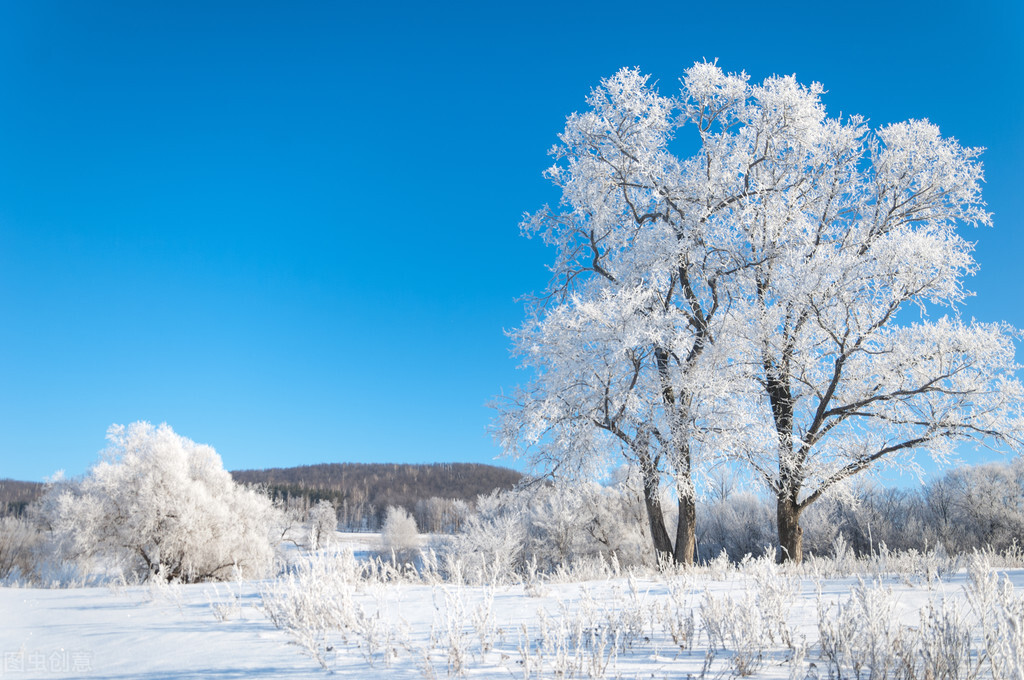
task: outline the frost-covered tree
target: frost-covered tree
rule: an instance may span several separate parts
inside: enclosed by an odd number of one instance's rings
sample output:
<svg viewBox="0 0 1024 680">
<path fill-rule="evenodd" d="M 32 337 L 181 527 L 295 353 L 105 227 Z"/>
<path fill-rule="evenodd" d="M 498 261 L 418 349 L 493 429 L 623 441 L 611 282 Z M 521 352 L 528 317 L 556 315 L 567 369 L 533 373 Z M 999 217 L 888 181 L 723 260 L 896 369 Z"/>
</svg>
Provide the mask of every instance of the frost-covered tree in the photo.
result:
<svg viewBox="0 0 1024 680">
<path fill-rule="evenodd" d="M 660 95 L 638 71 L 624 69 L 595 88 L 588 99 L 590 110 L 570 116 L 548 175 L 562 191 L 561 210 L 544 209 L 527 219 L 522 227 L 528 235 L 538 234 L 556 250 L 550 287 L 532 304 L 527 322 L 512 335 L 514 350 L 536 378 L 499 405 L 500 440 L 508 453 L 530 457 L 535 465 L 564 477 L 586 476 L 606 466 L 613 451 L 641 472 L 647 517 L 654 550 L 681 563 L 693 563 L 695 543 L 695 471 L 710 457 L 728 452 L 734 428 L 722 429 L 722 422 L 739 423 L 731 414 L 729 397 L 744 389 L 731 359 L 730 335 L 720 333 L 737 289 L 738 274 L 750 265 L 736 242 L 738 230 L 718 217 L 733 200 L 720 194 L 720 180 L 701 171 L 704 156 L 682 161 L 670 148 L 679 128 L 692 126 L 676 99 Z M 676 529 L 670 534 L 661 501 L 664 484 L 672 489 L 678 506 Z"/>
<path fill-rule="evenodd" d="M 329 544 L 333 541 L 338 522 L 335 507 L 329 500 L 321 499 L 308 511 L 309 535 L 309 547 L 315 551 Z"/>
<path fill-rule="evenodd" d="M 541 210 L 523 226 L 557 249 L 551 283 L 513 338 L 515 351 L 536 377 L 500 407 L 503 447 L 557 473 L 588 471 L 616 449 L 642 471 L 653 547 L 681 562 L 692 562 L 696 481 L 703 462 L 732 457 L 748 463 L 774 495 L 781 557 L 801 560 L 800 514 L 816 500 L 840 490 L 853 475 L 885 465 L 915 469 L 914 454 L 925 452 L 944 462 L 961 442 L 1018 445 L 1023 391 L 1015 373 L 1013 330 L 1002 324 L 966 323 L 957 308 L 968 294 L 962 281 L 977 268 L 958 227 L 991 223 L 981 198 L 979 150 L 962 147 L 925 120 L 870 129 L 862 118 L 829 119 L 820 100 L 821 85 L 802 86 L 792 77 L 772 77 L 753 85 L 745 74 L 726 74 L 715 64 L 702 63 L 687 70 L 678 97 L 662 97 L 636 70 L 622 70 L 592 92 L 587 112 L 570 116 L 549 175 L 562 190 L 562 210 Z M 669 480 L 680 505 L 674 544 L 664 525 L 658 486 Z M 690 133 L 696 153 L 682 159 L 683 133 Z"/>
<path fill-rule="evenodd" d="M 539 486 L 518 491 L 522 498 L 521 516 L 525 526 L 524 552 L 526 559 L 544 571 L 552 571 L 576 561 L 596 558 L 613 559 L 626 566 L 653 561 L 645 558 L 650 554 L 644 549 L 650 542 L 643 510 L 642 494 L 633 494 L 634 490 L 623 484 L 605 486 L 592 481 L 575 484 L 570 487 L 556 484 Z"/>
<path fill-rule="evenodd" d="M 267 496 L 235 483 L 213 448 L 175 434 L 169 426 L 137 422 L 128 426 L 112 425 L 107 436 L 109 445 L 98 462 L 81 481 L 54 486 L 54 497 L 41 503 L 47 523 L 71 555 L 107 557 L 121 563 L 130 574 L 142 578 L 176 579 L 188 582 L 232 577 L 236 569 L 244 576 L 264 576 L 271 567 L 276 549 L 270 537 L 277 523 L 277 511 Z"/>
<path fill-rule="evenodd" d="M 992 463 L 955 469 L 928 486 L 925 498 L 935 532 L 948 552 L 957 553 L 987 546 L 997 550 L 1004 550 L 1015 544 L 1019 546 L 1024 545 L 1024 459 L 1018 457 L 1010 464 Z"/>
<path fill-rule="evenodd" d="M 725 74 L 715 65 L 700 64 L 689 71 L 686 110 L 702 131 L 702 148 L 712 150 L 699 170 L 718 179 L 719 193 L 732 203 L 718 215 L 741 234 L 750 264 L 748 286 L 733 308 L 736 333 L 748 341 L 740 355 L 760 387 L 760 398 L 750 411 L 765 427 L 746 430 L 772 433 L 767 439 L 751 442 L 743 457 L 776 495 L 780 556 L 797 561 L 802 558 L 801 513 L 820 498 L 839 489 L 850 476 L 884 465 L 915 470 L 913 454 L 925 452 L 943 463 L 961 442 L 1019 444 L 1023 388 L 1015 376 L 1013 330 L 1002 324 L 967 323 L 959 318 L 957 305 L 968 295 L 962 280 L 976 270 L 971 244 L 956 232 L 961 226 L 990 224 L 980 193 L 982 172 L 977 149 L 964 148 L 926 121 L 908 121 L 870 130 L 860 116 L 842 120 L 827 117 L 819 98 L 821 85 L 802 86 L 792 77 L 774 77 L 752 86 L 745 75 Z M 931 318 L 933 309 L 943 309 L 946 316 Z"/>
<path fill-rule="evenodd" d="M 393 506 L 388 506 L 381 532 L 381 539 L 384 550 L 394 554 L 398 560 L 408 561 L 419 548 L 419 533 L 415 520 L 404 508 Z"/>
</svg>

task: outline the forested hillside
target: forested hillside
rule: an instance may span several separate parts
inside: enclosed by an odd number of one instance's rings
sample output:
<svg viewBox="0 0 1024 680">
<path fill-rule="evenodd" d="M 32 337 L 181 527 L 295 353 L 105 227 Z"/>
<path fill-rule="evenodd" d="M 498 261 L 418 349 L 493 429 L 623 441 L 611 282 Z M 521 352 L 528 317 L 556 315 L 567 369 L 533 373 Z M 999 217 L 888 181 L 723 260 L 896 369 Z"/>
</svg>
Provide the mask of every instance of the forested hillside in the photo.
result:
<svg viewBox="0 0 1024 680">
<path fill-rule="evenodd" d="M 512 469 L 480 464 L 452 463 L 424 465 L 393 464 L 331 463 L 287 468 L 233 471 L 232 475 L 238 482 L 263 486 L 274 497 L 304 509 L 322 499 L 330 500 L 337 510 L 340 524 L 343 528 L 374 530 L 380 527 L 388 505 L 403 507 L 415 516 L 420 529 L 426 531 L 442 531 L 456 529 L 465 503 L 471 503 L 477 496 L 498 489 L 511 489 L 523 476 Z"/>
</svg>

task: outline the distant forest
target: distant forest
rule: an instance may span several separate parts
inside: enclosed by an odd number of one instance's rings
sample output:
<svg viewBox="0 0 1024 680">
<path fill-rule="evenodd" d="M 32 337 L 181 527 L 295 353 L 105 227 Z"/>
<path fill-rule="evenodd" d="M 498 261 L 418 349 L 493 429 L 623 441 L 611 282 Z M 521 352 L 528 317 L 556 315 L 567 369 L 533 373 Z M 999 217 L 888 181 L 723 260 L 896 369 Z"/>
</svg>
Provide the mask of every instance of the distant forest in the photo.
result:
<svg viewBox="0 0 1024 680">
<path fill-rule="evenodd" d="M 341 529 L 375 531 L 383 522 L 388 506 L 402 507 L 414 516 L 421 531 L 455 531 L 465 512 L 465 507 L 472 504 L 476 497 L 500 489 L 509 490 L 522 479 L 522 474 L 507 468 L 473 463 L 451 463 L 424 465 L 393 464 L 333 463 L 286 468 L 235 471 L 231 473 L 237 482 L 264 487 L 272 497 L 281 500 L 288 506 L 304 511 L 320 500 L 328 500 L 335 506 Z"/>
<path fill-rule="evenodd" d="M 416 518 L 421 531 L 451 531 L 457 529 L 462 517 L 478 495 L 489 493 L 497 489 L 512 489 L 523 476 L 512 469 L 480 464 L 462 463 L 421 465 L 395 464 L 332 463 L 286 468 L 235 471 L 231 473 L 237 482 L 263 487 L 271 497 L 303 513 L 320 500 L 328 500 L 336 507 L 340 528 L 347 530 L 378 531 L 389 505 L 403 507 Z M 23 514 L 29 504 L 42 494 L 44 487 L 42 483 L 0 479 L 0 516 Z"/>
</svg>

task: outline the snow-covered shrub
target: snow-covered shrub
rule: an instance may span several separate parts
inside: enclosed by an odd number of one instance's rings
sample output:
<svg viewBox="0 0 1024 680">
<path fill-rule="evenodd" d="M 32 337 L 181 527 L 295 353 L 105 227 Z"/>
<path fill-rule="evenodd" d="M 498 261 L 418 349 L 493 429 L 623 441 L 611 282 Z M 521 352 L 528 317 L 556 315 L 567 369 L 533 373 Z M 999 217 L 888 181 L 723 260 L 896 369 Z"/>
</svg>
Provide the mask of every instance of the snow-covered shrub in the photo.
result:
<svg viewBox="0 0 1024 680">
<path fill-rule="evenodd" d="M 570 486 L 558 484 L 541 486 L 521 491 L 526 533 L 525 553 L 528 560 L 537 564 L 541 572 L 552 572 L 580 561 L 615 560 L 622 566 L 633 566 L 641 563 L 648 555 L 645 517 L 641 497 L 636 497 L 619 485 L 605 486 L 591 482 Z"/>
<path fill-rule="evenodd" d="M 907 631 L 907 641 L 898 651 L 902 661 L 901 676 L 910 680 L 972 680 L 978 676 L 981 668 L 981 657 L 972 653 L 972 630 L 957 609 L 942 601 L 937 607 L 930 602 L 920 611 L 920 623 L 918 627 Z"/>
<path fill-rule="evenodd" d="M 477 512 L 466 517 L 462 524 L 462 530 L 447 543 L 443 559 L 448 577 L 455 582 L 482 583 L 502 583 L 516 580 L 518 574 L 522 573 L 527 561 L 524 554 L 526 536 L 525 509 L 521 496 L 514 493 L 493 492 L 477 499 Z"/>
<path fill-rule="evenodd" d="M 108 559 L 133 578 L 193 581 L 226 579 L 237 573 L 246 578 L 266 576 L 272 565 L 276 548 L 270 537 L 278 513 L 267 496 L 235 483 L 213 448 L 177 435 L 169 426 L 139 422 L 126 426 L 112 426 L 108 432 L 109 446 L 81 482 L 55 486 L 43 504 L 43 515 L 64 553 L 78 559 L 98 558 Z"/>
<path fill-rule="evenodd" d="M 862 483 L 821 500 L 809 507 L 803 516 L 804 550 L 820 556 L 831 554 L 839 536 L 855 555 L 859 556 L 877 553 L 884 544 L 890 551 L 901 552 L 911 550 L 923 551 L 936 546 L 938 533 L 929 523 L 927 507 L 921 493 L 916 489 L 882 488 L 870 483 Z"/>
<path fill-rule="evenodd" d="M 404 508 L 389 505 L 381 534 L 382 547 L 385 553 L 392 554 L 401 564 L 411 561 L 419 549 L 419 534 L 415 520 Z"/>
<path fill-rule="evenodd" d="M 276 627 L 289 633 L 297 643 L 324 668 L 328 667 L 327 654 L 332 648 L 331 635 L 338 633 L 343 637 L 358 626 L 359 612 L 353 600 L 356 585 L 363 576 L 363 570 L 350 551 L 328 555 L 318 554 L 300 562 L 291 573 L 270 583 L 261 593 L 263 612 Z"/>
<path fill-rule="evenodd" d="M 980 624 L 984 654 L 994 680 L 1024 678 L 1024 600 L 1005 576 L 1000 576 L 982 556 L 972 559 L 968 572 L 967 599 Z"/>
<path fill-rule="evenodd" d="M 708 639 L 711 650 L 719 650 L 731 654 L 731 665 L 737 675 L 750 676 L 762 665 L 767 647 L 768 639 L 760 625 L 761 617 L 754 603 L 748 599 L 735 599 L 729 595 L 715 596 L 707 592 L 700 609 L 701 621 Z"/>
<path fill-rule="evenodd" d="M 773 644 L 782 643 L 791 651 L 795 649 L 790 617 L 790 610 L 799 593 L 799 582 L 790 574 L 783 571 L 775 562 L 776 551 L 772 548 L 767 548 L 760 558 L 745 557 L 739 568 L 753 580 L 755 601 L 762 620 L 762 628 Z"/>
<path fill-rule="evenodd" d="M 334 540 L 338 522 L 335 507 L 329 500 L 321 499 L 309 510 L 308 517 L 309 530 L 308 535 L 308 548 L 315 550 L 330 545 Z"/>
<path fill-rule="evenodd" d="M 390 606 L 384 584 L 400 578 L 402 574 L 379 559 L 366 562 L 357 560 L 350 549 L 336 551 L 321 551 L 307 555 L 296 563 L 289 573 L 265 585 L 260 592 L 263 612 L 275 626 L 289 634 L 299 646 L 325 669 L 330 669 L 333 660 L 341 649 L 358 650 L 368 665 L 373 666 L 379 661 L 388 666 L 398 653 L 396 642 L 404 626 Z M 365 594 L 369 589 L 375 596 L 373 606 L 365 607 L 355 600 L 357 594 Z"/>
<path fill-rule="evenodd" d="M 789 613 L 797 595 L 798 581 L 775 565 L 775 549 L 766 549 L 759 558 L 753 558 L 748 554 L 736 568 L 743 579 L 725 595 L 717 596 L 706 590 L 700 608 L 700 618 L 712 653 L 719 651 L 725 653 L 735 674 L 745 676 L 753 674 L 762 666 L 768 651 L 782 644 L 791 655 L 797 651 Z M 708 574 L 714 581 L 713 569 L 709 569 Z M 673 640 L 677 642 L 677 635 L 673 633 Z"/>
<path fill-rule="evenodd" d="M 35 554 L 43 541 L 43 535 L 35 525 L 26 518 L 13 516 L 0 517 L 0 582 L 10 578 L 17 579 L 30 577 L 33 573 L 36 561 Z"/>
<path fill-rule="evenodd" d="M 448 553 L 462 557 L 473 579 L 486 572 L 503 574 L 504 578 L 512 579 L 529 574 L 560 578 L 572 573 L 596 569 L 603 571 L 643 565 L 651 557 L 646 545 L 650 542 L 642 493 L 636 486 L 639 481 L 625 467 L 616 471 L 612 483 L 552 481 L 528 483 L 510 491 L 493 493 L 477 499 L 476 512 L 464 518 L 461 529 L 449 543 Z"/>
<path fill-rule="evenodd" d="M 608 486 L 592 483 L 583 483 L 572 486 L 560 483 L 530 484 L 508 492 L 495 492 L 478 498 L 476 512 L 463 519 L 461 530 L 448 541 L 443 551 L 451 568 L 457 560 L 459 575 L 473 582 L 514 581 L 529 574 L 565 580 L 566 576 L 596 569 L 602 572 L 644 564 L 650 554 L 646 547 L 649 541 L 642 497 L 618 482 Z"/>
<path fill-rule="evenodd" d="M 819 633 L 821 654 L 828 667 L 830 677 L 851 677 L 890 678 L 897 677 L 902 666 L 898 651 L 906 648 L 908 631 L 899 623 L 896 608 L 897 600 L 890 588 L 877 584 L 868 585 L 861 581 L 853 590 L 850 598 L 835 605 L 834 613 L 831 607 L 818 602 Z"/>
<path fill-rule="evenodd" d="M 698 504 L 697 528 L 697 549 L 700 561 L 708 561 L 725 552 L 731 560 L 737 562 L 747 555 L 761 555 L 767 547 L 776 544 L 776 532 L 774 524 L 774 508 L 770 506 L 767 500 L 749 492 L 737 492 L 707 505 Z"/>
</svg>

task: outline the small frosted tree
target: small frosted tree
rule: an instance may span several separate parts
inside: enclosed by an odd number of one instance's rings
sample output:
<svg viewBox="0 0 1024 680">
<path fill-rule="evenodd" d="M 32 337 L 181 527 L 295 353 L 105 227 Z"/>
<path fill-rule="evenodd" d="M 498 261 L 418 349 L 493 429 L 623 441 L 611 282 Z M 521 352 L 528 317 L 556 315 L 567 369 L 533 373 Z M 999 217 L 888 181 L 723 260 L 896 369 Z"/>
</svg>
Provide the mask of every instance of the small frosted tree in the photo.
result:
<svg viewBox="0 0 1024 680">
<path fill-rule="evenodd" d="M 308 514 L 309 532 L 309 548 L 316 550 L 329 544 L 333 541 L 338 522 L 337 515 L 334 505 L 328 499 L 321 499 L 311 508 Z"/>
<path fill-rule="evenodd" d="M 404 508 L 393 506 L 388 506 L 381 534 L 382 543 L 384 550 L 393 554 L 399 560 L 408 561 L 419 547 L 419 534 L 415 520 Z"/>
<path fill-rule="evenodd" d="M 230 579 L 237 571 L 244 576 L 265 576 L 272 564 L 276 548 L 270 537 L 277 523 L 277 511 L 267 496 L 235 483 L 213 448 L 177 435 L 169 426 L 137 422 L 128 426 L 112 425 L 107 436 L 110 445 L 82 481 L 54 487 L 55 497 L 42 504 L 47 510 L 45 520 L 72 556 L 109 558 L 119 563 L 134 577 L 189 581 Z"/>
</svg>

